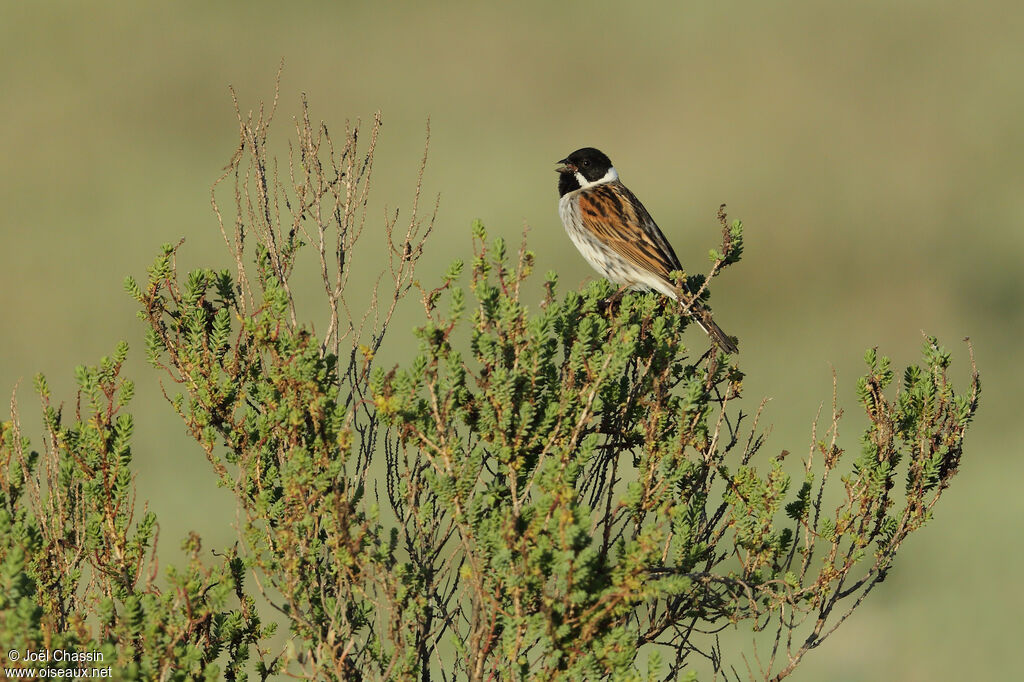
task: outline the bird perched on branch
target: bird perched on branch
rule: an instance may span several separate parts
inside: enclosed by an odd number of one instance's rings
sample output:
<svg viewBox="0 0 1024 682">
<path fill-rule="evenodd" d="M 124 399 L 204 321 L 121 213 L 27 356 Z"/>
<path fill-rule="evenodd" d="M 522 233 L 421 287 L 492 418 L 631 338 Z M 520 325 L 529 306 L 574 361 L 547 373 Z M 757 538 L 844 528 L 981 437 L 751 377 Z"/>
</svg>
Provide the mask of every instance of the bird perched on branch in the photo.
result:
<svg viewBox="0 0 1024 682">
<path fill-rule="evenodd" d="M 631 289 L 657 291 L 687 306 L 692 317 L 720 349 L 728 353 L 737 353 L 736 342 L 715 323 L 709 310 L 694 298 L 690 292 L 680 289 L 670 277 L 670 272 L 683 270 L 671 246 L 647 210 L 632 192 L 623 185 L 610 159 L 598 149 L 588 147 L 577 150 L 559 162 L 559 214 L 570 239 L 591 266 L 611 282 Z"/>
</svg>

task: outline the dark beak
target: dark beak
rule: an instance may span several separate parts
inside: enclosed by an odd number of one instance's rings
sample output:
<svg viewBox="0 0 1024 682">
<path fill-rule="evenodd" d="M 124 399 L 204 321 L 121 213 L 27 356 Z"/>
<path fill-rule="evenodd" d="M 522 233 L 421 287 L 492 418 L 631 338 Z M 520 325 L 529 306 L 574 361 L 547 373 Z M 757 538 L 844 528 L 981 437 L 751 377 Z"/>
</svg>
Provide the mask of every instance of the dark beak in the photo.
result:
<svg viewBox="0 0 1024 682">
<path fill-rule="evenodd" d="M 577 167 L 569 162 L 567 157 L 557 162 L 558 164 L 564 164 L 555 169 L 559 174 L 570 173 L 574 173 L 577 171 Z"/>
</svg>

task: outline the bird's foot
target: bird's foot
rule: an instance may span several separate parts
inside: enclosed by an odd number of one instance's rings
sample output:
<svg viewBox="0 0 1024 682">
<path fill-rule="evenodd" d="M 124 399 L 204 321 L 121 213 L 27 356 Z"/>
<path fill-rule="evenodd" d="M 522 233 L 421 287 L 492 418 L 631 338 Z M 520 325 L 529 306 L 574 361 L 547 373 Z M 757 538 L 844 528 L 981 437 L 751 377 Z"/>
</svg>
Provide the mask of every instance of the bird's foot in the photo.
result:
<svg viewBox="0 0 1024 682">
<path fill-rule="evenodd" d="M 617 312 L 623 296 L 628 289 L 627 287 L 621 287 L 614 293 L 602 300 L 599 304 L 599 308 L 602 313 L 606 315 L 612 315 Z"/>
</svg>

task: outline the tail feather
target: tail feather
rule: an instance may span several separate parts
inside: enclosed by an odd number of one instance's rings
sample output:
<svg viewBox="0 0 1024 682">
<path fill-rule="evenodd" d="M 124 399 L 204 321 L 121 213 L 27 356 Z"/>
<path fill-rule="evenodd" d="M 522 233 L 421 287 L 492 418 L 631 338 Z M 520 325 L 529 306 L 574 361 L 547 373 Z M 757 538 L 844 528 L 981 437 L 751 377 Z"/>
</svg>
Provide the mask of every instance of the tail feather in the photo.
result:
<svg viewBox="0 0 1024 682">
<path fill-rule="evenodd" d="M 669 295 L 677 301 L 685 310 L 686 304 L 690 306 L 688 312 L 719 349 L 728 354 L 734 354 L 738 353 L 737 339 L 726 334 L 712 319 L 711 311 L 700 303 L 693 300 L 691 295 L 677 288 L 666 285 L 665 289 L 658 286 L 657 290 Z"/>
<path fill-rule="evenodd" d="M 698 324 L 718 347 L 725 353 L 732 354 L 738 353 L 738 347 L 735 340 L 727 335 L 714 321 L 711 317 L 710 312 L 705 309 L 701 309 L 695 312 L 694 319 Z"/>
</svg>

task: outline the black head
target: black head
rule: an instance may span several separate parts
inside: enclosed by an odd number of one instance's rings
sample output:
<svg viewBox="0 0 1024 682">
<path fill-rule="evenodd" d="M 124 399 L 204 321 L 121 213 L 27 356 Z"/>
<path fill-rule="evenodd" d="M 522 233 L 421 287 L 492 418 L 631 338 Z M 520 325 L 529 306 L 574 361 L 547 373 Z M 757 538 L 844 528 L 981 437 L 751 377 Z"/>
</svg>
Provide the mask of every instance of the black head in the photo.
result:
<svg viewBox="0 0 1024 682">
<path fill-rule="evenodd" d="M 606 177 L 613 167 L 609 157 L 596 148 L 588 147 L 576 150 L 567 157 L 557 163 L 564 164 L 556 169 L 559 174 L 559 190 L 560 196 L 578 189 L 586 183 L 592 183 Z"/>
</svg>

